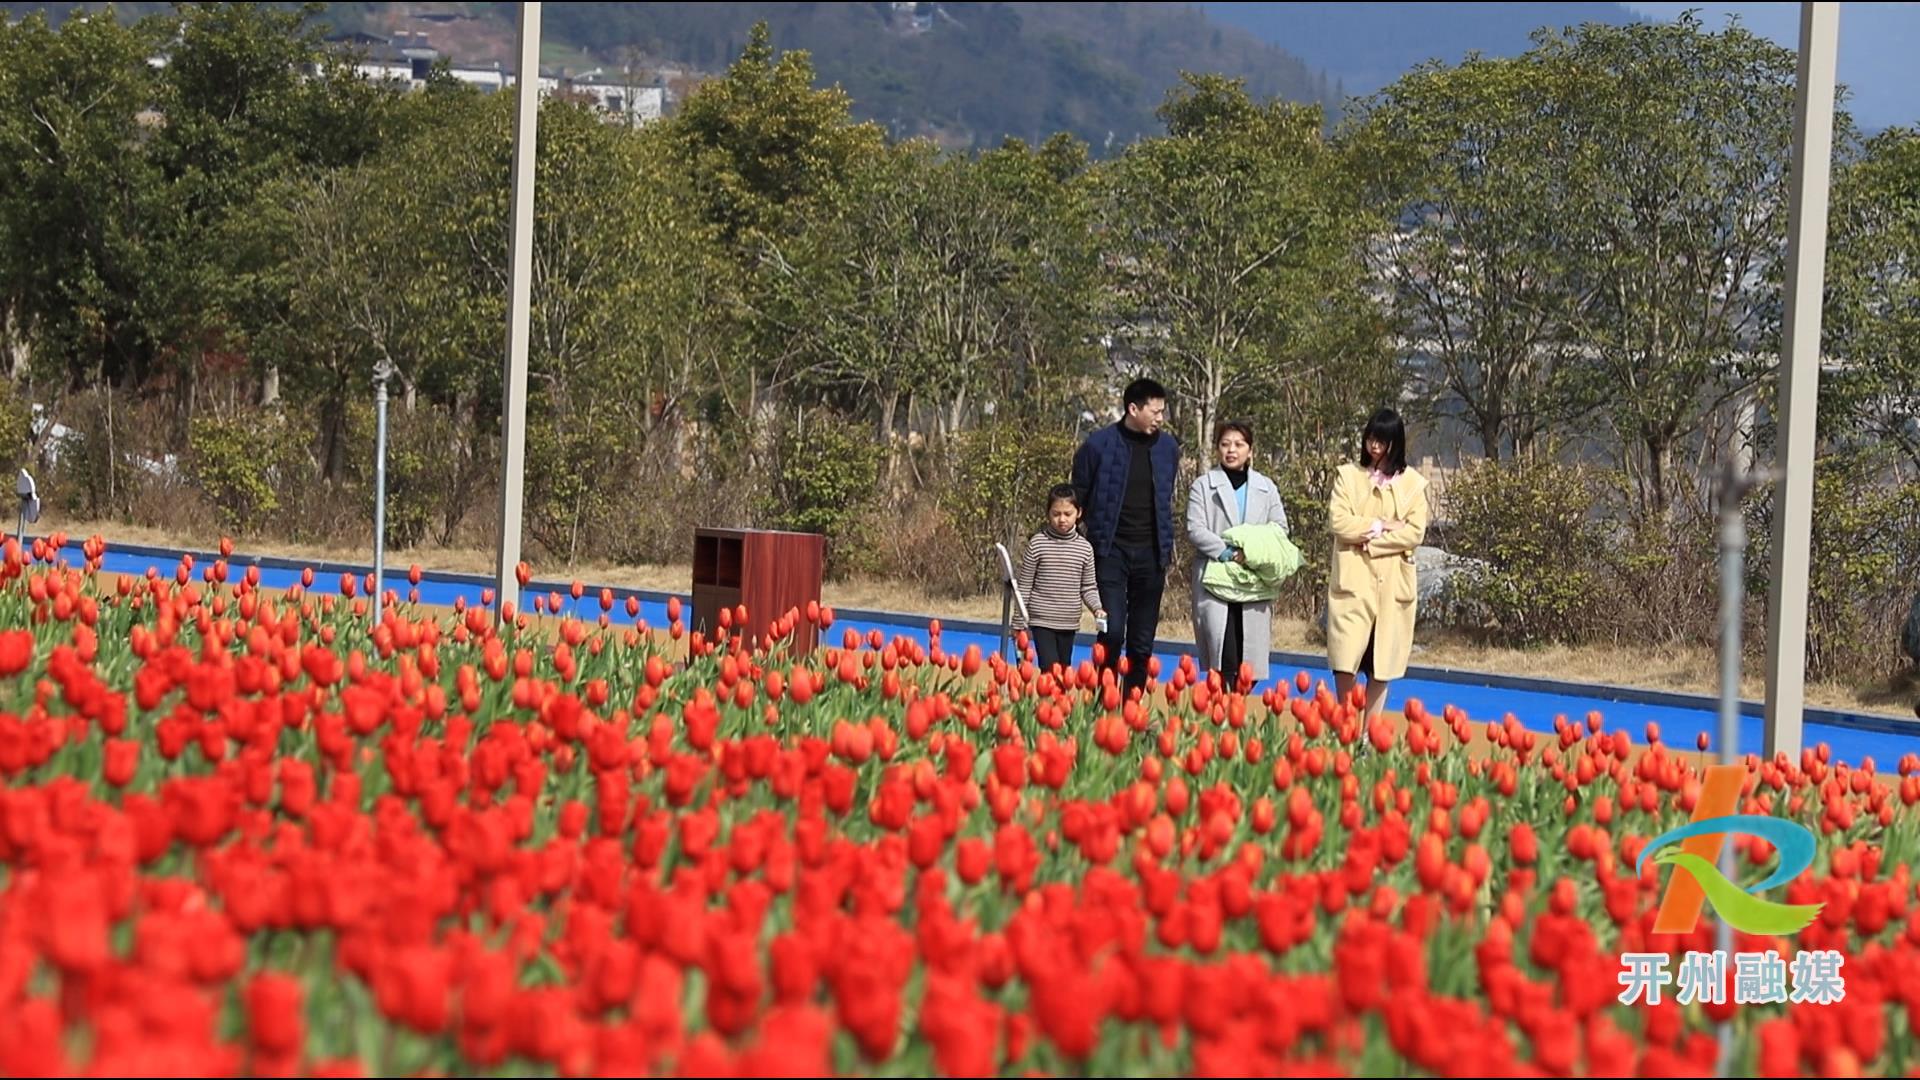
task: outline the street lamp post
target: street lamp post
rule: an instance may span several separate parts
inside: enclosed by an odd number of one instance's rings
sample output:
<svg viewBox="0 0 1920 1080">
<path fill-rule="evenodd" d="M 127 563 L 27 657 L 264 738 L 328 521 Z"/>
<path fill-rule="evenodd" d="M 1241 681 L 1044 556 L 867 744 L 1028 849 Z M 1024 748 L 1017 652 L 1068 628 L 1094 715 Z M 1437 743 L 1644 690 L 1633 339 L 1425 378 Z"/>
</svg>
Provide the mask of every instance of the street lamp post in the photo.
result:
<svg viewBox="0 0 1920 1080">
<path fill-rule="evenodd" d="M 1766 473 L 1748 473 L 1740 467 L 1737 457 L 1729 462 L 1721 480 L 1718 502 L 1720 573 L 1720 681 L 1718 755 L 1721 765 L 1733 765 L 1742 760 L 1738 742 L 1741 708 L 1742 637 L 1744 614 L 1744 553 L 1749 540 L 1744 515 L 1744 499 L 1760 483 L 1769 478 Z M 1731 1027 L 1723 1022 L 1719 1027 L 1722 1075 L 1730 1075 L 1732 1056 Z M 1723 919 L 1717 923 L 1716 947 L 1721 958 L 1733 956 L 1732 927 Z M 1721 871 L 1730 881 L 1736 879 L 1736 844 L 1722 844 L 1719 860 Z"/>
<path fill-rule="evenodd" d="M 386 483 L 388 415 L 388 381 L 396 371 L 391 361 L 384 357 L 376 364 L 374 372 L 376 416 L 376 456 L 374 526 L 374 564 L 371 619 L 376 626 L 381 620 L 385 591 L 384 568 Z"/>
</svg>

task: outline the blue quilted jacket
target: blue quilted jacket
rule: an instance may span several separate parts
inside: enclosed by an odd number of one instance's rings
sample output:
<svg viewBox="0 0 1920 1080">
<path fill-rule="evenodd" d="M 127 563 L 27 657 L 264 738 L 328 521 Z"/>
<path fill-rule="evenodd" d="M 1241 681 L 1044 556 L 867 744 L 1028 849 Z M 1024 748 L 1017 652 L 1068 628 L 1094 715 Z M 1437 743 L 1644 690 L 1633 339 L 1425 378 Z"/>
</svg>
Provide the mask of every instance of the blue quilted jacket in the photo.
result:
<svg viewBox="0 0 1920 1080">
<path fill-rule="evenodd" d="M 1071 483 L 1078 491 L 1086 511 L 1088 535 L 1097 557 L 1109 556 L 1113 549 L 1132 456 L 1132 449 L 1118 422 L 1091 432 L 1074 456 Z M 1175 527 L 1172 497 L 1179 467 L 1180 445 L 1171 433 L 1163 429 L 1150 450 L 1154 474 L 1154 490 L 1158 531 L 1160 564 L 1163 568 L 1171 563 L 1174 546 Z"/>
</svg>

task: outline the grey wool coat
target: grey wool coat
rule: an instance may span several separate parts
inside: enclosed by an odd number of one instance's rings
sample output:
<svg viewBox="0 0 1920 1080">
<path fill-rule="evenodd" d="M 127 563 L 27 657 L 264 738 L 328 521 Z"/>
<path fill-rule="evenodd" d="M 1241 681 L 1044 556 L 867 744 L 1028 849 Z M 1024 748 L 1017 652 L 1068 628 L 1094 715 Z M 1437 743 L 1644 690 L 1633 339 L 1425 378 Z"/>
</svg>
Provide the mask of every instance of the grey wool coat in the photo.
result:
<svg viewBox="0 0 1920 1080">
<path fill-rule="evenodd" d="M 1243 523 L 1287 525 L 1285 510 L 1276 486 L 1266 476 L 1250 469 L 1246 485 L 1247 503 L 1245 521 L 1241 519 L 1238 497 L 1223 469 L 1217 467 L 1195 478 L 1189 493 L 1186 522 L 1187 537 L 1197 551 L 1191 577 L 1197 659 L 1203 672 L 1217 667 L 1224 642 L 1229 611 L 1227 603 L 1212 596 L 1204 587 L 1203 577 L 1207 561 L 1217 559 L 1228 547 L 1220 534 Z M 1257 681 L 1267 679 L 1271 646 L 1271 603 L 1265 602 L 1243 604 L 1243 658 Z"/>
</svg>

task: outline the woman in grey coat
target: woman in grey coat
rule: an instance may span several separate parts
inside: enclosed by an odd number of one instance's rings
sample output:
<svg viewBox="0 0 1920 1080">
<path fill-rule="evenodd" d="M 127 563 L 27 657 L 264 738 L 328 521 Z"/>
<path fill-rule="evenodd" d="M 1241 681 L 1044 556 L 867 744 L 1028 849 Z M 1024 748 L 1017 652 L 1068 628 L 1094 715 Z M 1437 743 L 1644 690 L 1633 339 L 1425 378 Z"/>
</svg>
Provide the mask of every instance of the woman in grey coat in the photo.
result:
<svg viewBox="0 0 1920 1080">
<path fill-rule="evenodd" d="M 1272 523 L 1286 529 L 1286 513 L 1277 488 L 1270 479 L 1250 468 L 1254 440 L 1250 423 L 1234 421 L 1221 424 L 1214 435 L 1218 466 L 1196 478 L 1191 486 L 1187 511 L 1187 536 L 1198 553 L 1192 573 L 1195 638 L 1201 671 L 1219 670 L 1231 688 L 1244 661 L 1256 682 L 1268 678 L 1271 643 L 1271 603 L 1228 603 L 1209 594 L 1202 581 L 1209 560 L 1241 560 L 1245 556 L 1229 547 L 1221 535 L 1236 525 Z"/>
</svg>

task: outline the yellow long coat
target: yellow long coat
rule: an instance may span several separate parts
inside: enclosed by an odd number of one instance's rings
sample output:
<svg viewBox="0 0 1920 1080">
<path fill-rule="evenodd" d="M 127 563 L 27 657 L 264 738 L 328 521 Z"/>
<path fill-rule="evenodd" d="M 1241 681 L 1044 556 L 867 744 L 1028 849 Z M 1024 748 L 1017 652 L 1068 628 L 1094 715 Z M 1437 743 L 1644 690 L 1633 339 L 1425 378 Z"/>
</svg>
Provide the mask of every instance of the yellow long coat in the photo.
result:
<svg viewBox="0 0 1920 1080">
<path fill-rule="evenodd" d="M 1403 470 L 1387 487 L 1375 487 L 1369 471 L 1351 463 L 1340 466 L 1329 501 L 1329 524 L 1333 548 L 1329 585 L 1328 643 L 1330 667 L 1337 672 L 1356 673 L 1369 643 L 1373 643 L 1373 677 L 1385 683 L 1406 674 L 1416 616 L 1417 582 L 1414 551 L 1423 542 L 1428 522 L 1427 480 L 1412 469 Z M 1402 521 L 1402 527 L 1375 540 L 1362 551 L 1375 521 Z"/>
</svg>

